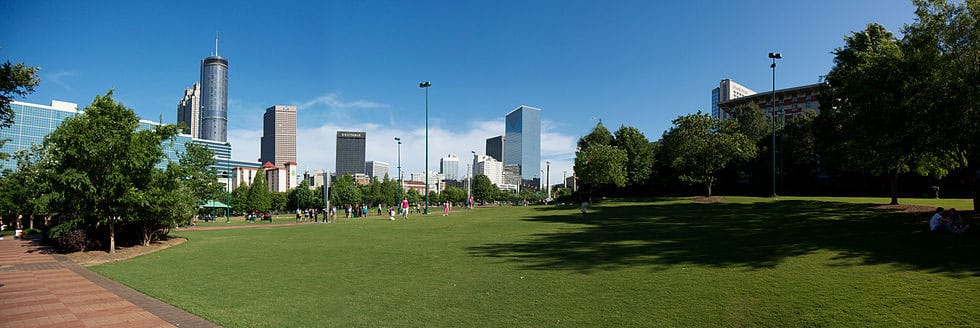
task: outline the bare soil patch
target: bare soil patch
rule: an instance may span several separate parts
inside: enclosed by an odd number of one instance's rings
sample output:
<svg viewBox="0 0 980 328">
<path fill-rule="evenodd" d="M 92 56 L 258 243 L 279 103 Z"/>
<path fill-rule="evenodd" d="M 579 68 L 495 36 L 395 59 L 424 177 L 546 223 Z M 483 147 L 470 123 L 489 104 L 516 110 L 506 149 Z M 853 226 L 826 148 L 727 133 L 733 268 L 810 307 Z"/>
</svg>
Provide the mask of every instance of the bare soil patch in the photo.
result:
<svg viewBox="0 0 980 328">
<path fill-rule="evenodd" d="M 919 205 L 909 205 L 899 204 L 897 205 L 882 205 L 874 206 L 873 209 L 886 210 L 890 210 L 919 213 L 920 212 L 931 212 L 935 211 L 935 207 Z"/>
<path fill-rule="evenodd" d="M 724 197 L 716 196 L 707 197 L 699 196 L 701 197 L 696 197 L 692 198 L 692 201 L 702 203 L 723 203 L 726 201 Z"/>
<path fill-rule="evenodd" d="M 122 248 L 118 248 L 113 255 L 105 251 L 92 251 L 78 252 L 67 254 L 67 257 L 74 262 L 83 266 L 91 266 L 129 259 L 138 256 L 154 252 L 184 243 L 187 239 L 183 238 L 171 237 L 171 238 L 153 243 L 148 246 L 134 246 Z"/>
</svg>

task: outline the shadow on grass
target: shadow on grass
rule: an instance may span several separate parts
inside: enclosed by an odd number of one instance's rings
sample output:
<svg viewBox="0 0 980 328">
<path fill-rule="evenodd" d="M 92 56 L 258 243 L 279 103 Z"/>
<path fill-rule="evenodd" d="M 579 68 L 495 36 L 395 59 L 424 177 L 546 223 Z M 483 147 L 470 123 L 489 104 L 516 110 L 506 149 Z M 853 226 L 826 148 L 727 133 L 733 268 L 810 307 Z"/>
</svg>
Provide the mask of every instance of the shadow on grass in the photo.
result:
<svg viewBox="0 0 980 328">
<path fill-rule="evenodd" d="M 870 209 L 868 205 L 795 200 L 747 204 L 712 204 L 690 203 L 654 204 L 611 203 L 591 209 L 587 222 L 577 214 L 558 213 L 552 209 L 543 209 L 535 216 L 524 220 L 539 222 L 578 223 L 582 227 L 564 232 L 532 235 L 528 241 L 490 244 L 468 248 L 474 256 L 493 257 L 520 263 L 527 269 L 588 271 L 612 269 L 629 266 L 649 266 L 655 269 L 687 264 L 727 267 L 770 268 L 787 258 L 806 254 L 822 249 L 840 252 L 839 265 L 894 264 L 917 270 L 946 273 L 955 276 L 980 276 L 980 239 L 975 235 L 957 236 L 931 234 L 927 228 L 928 214 L 896 212 Z"/>
</svg>

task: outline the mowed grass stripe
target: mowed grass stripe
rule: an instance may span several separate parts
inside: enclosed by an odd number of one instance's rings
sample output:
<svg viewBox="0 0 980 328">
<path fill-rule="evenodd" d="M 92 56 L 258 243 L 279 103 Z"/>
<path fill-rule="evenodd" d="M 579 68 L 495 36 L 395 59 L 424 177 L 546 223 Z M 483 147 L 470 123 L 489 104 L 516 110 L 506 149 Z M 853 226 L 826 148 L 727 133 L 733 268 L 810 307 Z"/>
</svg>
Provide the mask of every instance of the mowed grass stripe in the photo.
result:
<svg viewBox="0 0 980 328">
<path fill-rule="evenodd" d="M 638 202 L 607 202 L 594 207 L 584 222 L 575 207 L 512 207 L 477 209 L 444 217 L 433 215 L 392 222 L 376 217 L 316 225 L 180 232 L 189 242 L 157 253 L 93 268 L 98 272 L 224 326 L 300 327 L 305 326 L 703 326 L 707 325 L 792 326 L 832 325 L 909 326 L 944 324 L 975 326 L 980 324 L 980 245 L 976 236 L 937 236 L 926 232 L 926 215 L 874 210 L 861 199 L 772 199 L 729 197 L 724 204 L 700 204 L 681 199 L 667 199 Z M 963 200 L 920 200 L 926 205 L 967 208 Z"/>
</svg>

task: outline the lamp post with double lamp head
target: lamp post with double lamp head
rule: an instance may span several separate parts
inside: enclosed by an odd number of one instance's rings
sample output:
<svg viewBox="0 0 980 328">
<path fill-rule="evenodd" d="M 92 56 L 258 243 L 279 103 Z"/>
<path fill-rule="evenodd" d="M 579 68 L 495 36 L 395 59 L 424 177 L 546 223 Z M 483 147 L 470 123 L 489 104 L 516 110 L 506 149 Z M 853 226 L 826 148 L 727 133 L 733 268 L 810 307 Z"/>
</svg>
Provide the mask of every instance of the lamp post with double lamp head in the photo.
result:
<svg viewBox="0 0 980 328">
<path fill-rule="evenodd" d="M 419 87 L 425 90 L 425 142 L 426 146 L 425 155 L 425 187 L 425 205 L 424 214 L 428 214 L 429 198 L 429 180 L 428 173 L 429 175 L 428 160 L 428 89 L 432 84 L 428 81 L 424 81 L 419 84 Z"/>
<path fill-rule="evenodd" d="M 776 60 L 782 58 L 781 54 L 771 52 L 767 55 L 772 61 L 771 67 L 772 71 L 772 94 L 771 111 L 770 113 L 772 122 L 772 134 L 771 138 L 772 142 L 771 144 L 772 150 L 772 188 L 771 197 L 776 197 L 776 179 L 775 156 L 775 148 L 776 144 L 775 140 L 776 124 L 776 113 L 777 109 L 775 91 L 775 76 Z"/>
<path fill-rule="evenodd" d="M 398 196 L 396 200 L 396 205 L 400 204 L 402 198 L 401 194 L 402 190 L 402 173 L 400 163 L 400 146 L 402 143 L 399 137 L 394 137 L 394 139 L 397 143 L 397 159 L 398 181 L 399 186 L 398 191 Z"/>
</svg>

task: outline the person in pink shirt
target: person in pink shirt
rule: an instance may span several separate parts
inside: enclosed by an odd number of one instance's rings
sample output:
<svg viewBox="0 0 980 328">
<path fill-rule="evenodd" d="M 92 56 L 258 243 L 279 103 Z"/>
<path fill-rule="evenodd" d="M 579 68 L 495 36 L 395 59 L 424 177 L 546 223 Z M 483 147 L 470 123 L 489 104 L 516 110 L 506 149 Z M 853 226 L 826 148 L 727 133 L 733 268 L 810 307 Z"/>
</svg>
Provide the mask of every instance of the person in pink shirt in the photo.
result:
<svg viewBox="0 0 980 328">
<path fill-rule="evenodd" d="M 445 201 L 444 206 L 443 212 L 443 216 L 448 216 L 450 207 L 450 203 L 449 201 Z"/>
<path fill-rule="evenodd" d="M 402 212 L 402 216 L 405 218 L 407 218 L 408 214 L 409 203 L 407 199 L 408 198 L 403 198 L 401 206 Z"/>
</svg>

